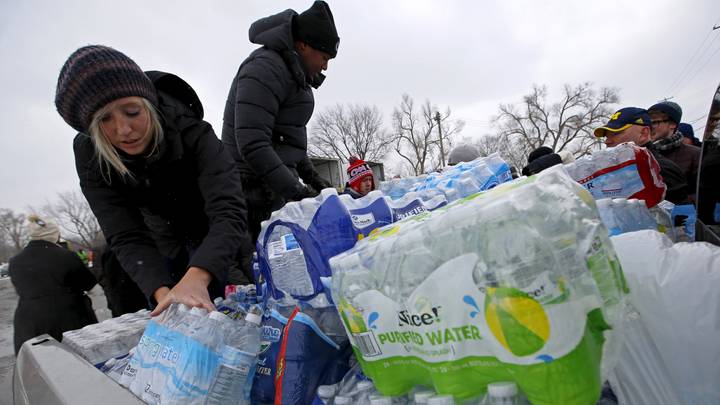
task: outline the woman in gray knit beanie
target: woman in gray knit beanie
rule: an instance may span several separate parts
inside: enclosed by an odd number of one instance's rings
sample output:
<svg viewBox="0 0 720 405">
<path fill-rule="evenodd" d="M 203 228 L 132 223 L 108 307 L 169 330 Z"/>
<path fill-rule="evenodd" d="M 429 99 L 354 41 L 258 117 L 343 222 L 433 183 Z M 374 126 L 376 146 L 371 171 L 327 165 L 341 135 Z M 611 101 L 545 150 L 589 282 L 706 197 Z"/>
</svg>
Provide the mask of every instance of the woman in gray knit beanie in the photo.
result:
<svg viewBox="0 0 720 405">
<path fill-rule="evenodd" d="M 123 53 L 105 46 L 92 45 L 78 49 L 66 60 L 58 78 L 55 102 L 57 110 L 64 120 L 79 133 L 74 142 L 76 166 L 82 190 L 98 220 L 110 246 L 125 270 L 156 307 L 153 315 L 158 314 L 173 302 L 213 309 L 211 297 L 221 296 L 228 272 L 246 230 L 245 207 L 238 174 L 231 159 L 207 122 L 203 121 L 202 105 L 191 87 L 177 76 L 162 72 L 143 72 L 137 64 Z"/>
</svg>

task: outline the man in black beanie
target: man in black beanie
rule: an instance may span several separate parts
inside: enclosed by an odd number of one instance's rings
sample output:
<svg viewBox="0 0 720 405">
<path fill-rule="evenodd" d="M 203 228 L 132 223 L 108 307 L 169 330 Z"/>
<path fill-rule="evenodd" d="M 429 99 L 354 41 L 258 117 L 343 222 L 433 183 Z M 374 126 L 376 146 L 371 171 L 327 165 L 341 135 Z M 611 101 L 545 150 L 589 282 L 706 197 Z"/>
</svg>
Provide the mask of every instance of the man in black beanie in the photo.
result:
<svg viewBox="0 0 720 405">
<path fill-rule="evenodd" d="M 323 71 L 327 69 L 329 60 L 337 55 L 339 40 L 331 10 L 325 1 L 316 1 L 309 9 L 299 14 L 290 9 L 254 22 L 249 29 L 250 42 L 260 45 L 241 65 L 231 85 L 223 118 L 222 140 L 238 164 L 248 207 L 248 225 L 250 234 L 241 259 L 244 267 L 248 267 L 251 254 L 260 231 L 260 223 L 287 202 L 317 195 L 320 190 L 332 186 L 317 173 L 307 155 L 307 139 L 306 126 L 312 115 L 314 107 L 313 88 L 318 88 L 324 80 Z"/>
</svg>

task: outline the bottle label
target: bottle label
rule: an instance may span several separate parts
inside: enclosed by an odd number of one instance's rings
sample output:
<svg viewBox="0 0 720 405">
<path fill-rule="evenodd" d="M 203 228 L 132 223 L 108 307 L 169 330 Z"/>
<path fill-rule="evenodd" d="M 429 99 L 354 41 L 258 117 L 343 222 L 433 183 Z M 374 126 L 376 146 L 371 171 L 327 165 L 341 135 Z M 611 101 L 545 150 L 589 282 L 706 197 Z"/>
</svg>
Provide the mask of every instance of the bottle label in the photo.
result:
<svg viewBox="0 0 720 405">
<path fill-rule="evenodd" d="M 280 240 L 268 243 L 268 257 L 272 259 L 277 258 L 285 254 L 286 252 L 298 249 L 301 249 L 299 244 L 292 233 L 282 235 Z M 298 252 L 302 254 L 302 249 Z"/>
<path fill-rule="evenodd" d="M 356 296 L 352 304 L 342 300 L 339 307 L 347 330 L 355 347 L 366 361 L 381 361 L 396 364 L 421 361 L 427 366 L 466 359 L 474 362 L 481 358 L 491 363 L 498 359 L 504 362 L 524 365 L 537 364 L 563 356 L 575 348 L 584 335 L 586 313 L 602 305 L 595 296 L 575 298 L 572 302 L 566 299 L 569 294 L 568 287 L 551 281 L 548 272 L 539 274 L 531 284 L 522 289 L 502 286 L 477 288 L 473 275 L 473 270 L 478 260 L 478 255 L 471 253 L 457 257 L 443 264 L 416 288 L 405 303 L 397 302 L 376 290 L 369 290 Z"/>
<path fill-rule="evenodd" d="M 594 173 L 590 176 L 584 179 L 578 180 L 593 196 L 595 199 L 623 197 L 627 198 L 644 189 L 644 185 L 638 171 L 637 165 L 633 159 L 618 165 L 603 169 Z"/>
<path fill-rule="evenodd" d="M 190 403 L 201 399 L 207 394 L 211 383 L 220 363 L 220 357 L 217 352 L 195 340 L 177 331 L 151 320 L 138 344 L 136 351 L 126 367 L 124 374 L 132 379 L 129 385 L 130 390 L 148 403 Z"/>
</svg>

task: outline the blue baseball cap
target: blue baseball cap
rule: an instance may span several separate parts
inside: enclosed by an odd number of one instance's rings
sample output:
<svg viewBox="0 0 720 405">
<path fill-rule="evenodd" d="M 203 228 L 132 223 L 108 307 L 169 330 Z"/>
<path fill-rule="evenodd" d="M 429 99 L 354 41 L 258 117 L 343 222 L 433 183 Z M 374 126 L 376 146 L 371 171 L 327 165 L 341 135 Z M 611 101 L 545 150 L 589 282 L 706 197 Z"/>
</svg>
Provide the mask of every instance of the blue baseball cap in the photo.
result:
<svg viewBox="0 0 720 405">
<path fill-rule="evenodd" d="M 646 126 L 651 126 L 651 120 L 647 110 L 636 107 L 626 107 L 615 112 L 611 117 L 607 124 L 594 130 L 594 135 L 597 137 L 602 137 L 606 136 L 606 131 L 615 133 L 623 131 L 633 125 Z"/>
</svg>

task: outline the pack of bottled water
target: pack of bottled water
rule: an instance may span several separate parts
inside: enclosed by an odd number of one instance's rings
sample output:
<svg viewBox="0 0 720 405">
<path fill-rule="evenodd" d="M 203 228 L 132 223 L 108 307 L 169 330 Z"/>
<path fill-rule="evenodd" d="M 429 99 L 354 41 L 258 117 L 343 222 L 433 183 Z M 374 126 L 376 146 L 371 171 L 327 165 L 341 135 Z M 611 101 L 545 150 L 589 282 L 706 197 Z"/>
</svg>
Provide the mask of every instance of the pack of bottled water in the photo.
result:
<svg viewBox="0 0 720 405">
<path fill-rule="evenodd" d="M 244 319 L 233 320 L 219 311 L 208 312 L 201 308 L 173 304 L 159 316 L 150 320 L 133 354 L 128 359 L 119 382 L 148 404 L 206 404 L 249 403 L 249 396 L 256 365 L 256 357 L 260 347 L 260 324 L 262 312 L 259 306 L 251 306 Z"/>
<path fill-rule="evenodd" d="M 509 165 L 496 153 L 484 157 L 479 157 L 469 162 L 462 162 L 454 166 L 445 167 L 441 172 L 435 172 L 421 176 L 397 179 L 381 182 L 380 189 L 386 195 L 395 200 L 401 198 L 410 192 L 417 192 L 419 197 L 425 200 L 431 199 L 440 194 L 449 202 L 472 195 L 480 191 L 488 190 L 502 183 L 511 181 L 512 177 Z"/>
<path fill-rule="evenodd" d="M 519 179 L 435 210 L 423 216 L 385 226 L 349 250 L 330 259 L 332 271 L 332 295 L 363 371 L 383 396 L 405 396 L 415 385 L 427 385 L 460 401 L 484 395 L 490 383 L 513 381 L 532 403 L 590 404 L 599 397 L 603 370 L 610 369 L 616 348 L 617 320 L 622 316 L 627 292 L 615 252 L 597 212 L 594 197 L 568 175 L 562 166 L 552 167 L 535 176 Z"/>
<path fill-rule="evenodd" d="M 150 319 L 149 311 L 144 310 L 133 313 L 125 314 L 119 317 L 109 319 L 100 323 L 89 325 L 77 330 L 63 332 L 63 343 L 90 363 L 100 368 L 106 361 L 127 355 L 131 348 L 135 347 L 140 339 L 146 326 Z"/>
<path fill-rule="evenodd" d="M 392 200 L 377 190 L 357 200 L 346 194 L 339 195 L 335 189 L 323 189 L 318 197 L 289 203 L 279 210 L 274 212 L 268 220 L 263 222 L 257 245 L 258 267 L 270 291 L 276 299 L 288 294 L 299 299 L 311 299 L 323 290 L 322 278 L 332 276 L 327 259 L 354 246 L 357 240 L 368 236 L 378 228 L 409 217 L 422 214 L 445 205 L 447 201 L 442 192 L 423 200 L 418 193 L 409 193 L 396 200 Z"/>
<path fill-rule="evenodd" d="M 328 259 L 352 247 L 358 240 L 369 236 L 378 228 L 407 218 L 429 212 L 444 206 L 451 202 L 491 188 L 512 179 L 509 166 L 496 154 L 488 156 L 447 168 L 442 172 L 409 179 L 398 179 L 386 184 L 384 191 L 376 190 L 361 198 L 355 199 L 348 195 L 338 195 L 336 190 L 330 188 L 323 190 L 318 197 L 290 203 L 272 214 L 268 221 L 263 222 L 257 248 L 259 268 L 275 299 L 287 294 L 299 299 L 310 299 L 323 291 L 322 278 L 331 276 Z M 391 184 L 401 184 L 402 191 Z"/>
<path fill-rule="evenodd" d="M 595 199 L 610 198 L 632 198 L 644 200 L 648 207 L 653 207 L 663 200 L 665 193 L 666 187 L 660 175 L 660 167 L 656 160 L 646 148 L 639 147 L 631 142 L 627 142 L 611 148 L 601 150 L 579 158 L 564 167 L 572 178 L 581 184 L 592 194 Z"/>
<path fill-rule="evenodd" d="M 610 236 L 618 235 L 622 233 L 631 232 L 644 229 L 654 230 L 658 230 L 658 224 L 643 200 L 619 198 L 612 199 L 608 198 L 596 200 L 599 215 L 608 231 Z"/>
</svg>

